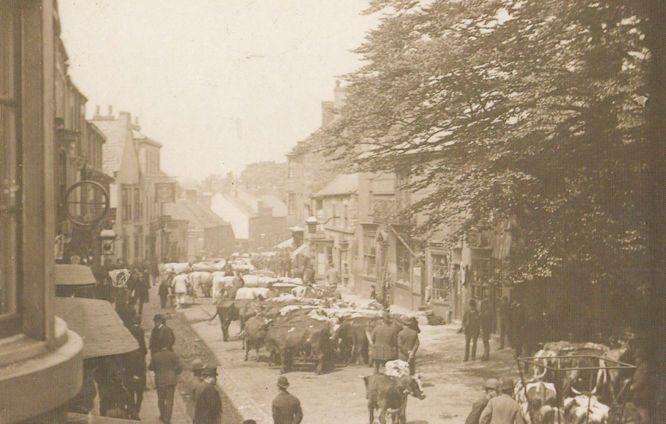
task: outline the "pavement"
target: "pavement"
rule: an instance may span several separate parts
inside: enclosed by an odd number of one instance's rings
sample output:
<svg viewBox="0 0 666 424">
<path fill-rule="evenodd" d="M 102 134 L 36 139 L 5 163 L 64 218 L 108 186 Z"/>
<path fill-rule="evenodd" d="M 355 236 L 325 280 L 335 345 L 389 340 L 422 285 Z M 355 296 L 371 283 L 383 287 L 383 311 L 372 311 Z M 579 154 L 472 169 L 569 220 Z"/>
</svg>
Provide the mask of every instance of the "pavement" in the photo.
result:
<svg viewBox="0 0 666 424">
<path fill-rule="evenodd" d="M 140 414 L 141 423 L 152 424 L 160 424 L 158 404 L 157 403 L 157 393 L 155 389 L 152 372 L 147 371 L 147 388 L 144 392 L 144 396 Z M 149 335 L 153 325 L 152 318 L 156 313 L 163 313 L 159 307 L 159 298 L 156 292 L 156 288 L 152 288 L 150 295 L 150 302 L 143 305 L 142 322 L 142 326 L 146 335 L 146 344 L 148 344 Z M 186 405 L 177 387 L 174 399 L 174 403 L 171 424 L 191 423 L 192 421 L 187 413 Z M 147 366 L 150 361 L 150 353 L 146 357 Z"/>
<path fill-rule="evenodd" d="M 463 423 L 471 408 L 472 403 L 481 396 L 483 382 L 486 378 L 517 377 L 517 369 L 510 349 L 498 351 L 494 342 L 491 342 L 491 360 L 483 362 L 477 361 L 463 362 L 464 346 L 464 336 L 456 333 L 460 326 L 454 325 L 431 326 L 421 325 L 421 347 L 417 355 L 417 371 L 421 376 L 427 398 L 423 400 L 409 398 L 407 410 L 407 421 L 411 424 L 450 423 Z M 240 340 L 235 335 L 239 334 L 238 322 L 232 323 L 230 330 L 232 341 L 223 342 L 218 320 L 210 321 L 216 310 L 209 299 L 199 299 L 199 304 L 180 312 L 200 338 L 214 353 L 221 366 L 221 378 L 218 382 L 243 419 L 254 419 L 259 423 L 271 423 L 271 402 L 277 393 L 276 382 L 279 372 L 279 366 L 268 366 L 264 357 L 257 363 L 254 352 L 250 352 L 250 360 L 245 362 Z M 324 424 L 367 422 L 368 415 L 363 377 L 372 373 L 372 369 L 363 365 L 338 367 L 332 372 L 319 376 L 314 373 L 311 365 L 303 364 L 286 375 L 291 383 L 290 392 L 300 399 L 304 412 L 304 423 L 317 422 Z M 345 294 L 346 300 L 359 301 L 368 300 Z M 481 357 L 482 345 L 480 340 L 476 357 Z M 391 307 L 392 311 L 402 313 L 398 308 Z"/>
</svg>

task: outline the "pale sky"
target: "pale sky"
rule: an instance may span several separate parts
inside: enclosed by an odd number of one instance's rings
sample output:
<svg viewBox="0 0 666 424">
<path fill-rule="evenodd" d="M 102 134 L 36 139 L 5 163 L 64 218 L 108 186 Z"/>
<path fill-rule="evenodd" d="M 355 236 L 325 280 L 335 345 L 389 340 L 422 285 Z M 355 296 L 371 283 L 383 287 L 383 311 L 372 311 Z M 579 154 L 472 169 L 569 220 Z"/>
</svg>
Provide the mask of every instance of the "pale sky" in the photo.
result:
<svg viewBox="0 0 666 424">
<path fill-rule="evenodd" d="M 320 126 L 320 101 L 331 99 L 336 76 L 352 71 L 360 65 L 358 56 L 349 51 L 361 43 L 366 32 L 377 23 L 375 17 L 359 15 L 368 4 L 365 0 L 59 0 L 63 37 L 70 59 L 70 73 L 75 83 L 89 99 L 87 113 L 92 114 L 96 104 L 101 105 L 103 114 L 112 103 L 115 114 L 122 109 L 138 116 L 143 133 L 163 144 L 162 157 L 164 170 L 176 177 L 204 178 L 207 174 L 241 170 L 245 164 L 261 160 L 283 161 L 285 152 Z"/>
</svg>

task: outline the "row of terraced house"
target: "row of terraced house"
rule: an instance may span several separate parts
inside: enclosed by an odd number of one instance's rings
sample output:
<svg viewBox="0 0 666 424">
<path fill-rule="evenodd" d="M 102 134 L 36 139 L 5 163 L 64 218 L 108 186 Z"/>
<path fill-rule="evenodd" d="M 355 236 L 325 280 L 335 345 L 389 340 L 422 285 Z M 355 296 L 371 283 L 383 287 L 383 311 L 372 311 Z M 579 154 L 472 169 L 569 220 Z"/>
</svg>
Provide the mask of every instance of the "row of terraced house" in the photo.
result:
<svg viewBox="0 0 666 424">
<path fill-rule="evenodd" d="M 335 268 L 341 282 L 358 294 L 367 297 L 374 286 L 379 297 L 385 294 L 389 303 L 412 309 L 427 308 L 448 321 L 461 319 L 465 305 L 470 298 L 489 298 L 496 309 L 502 296 L 508 296 L 508 288 L 491 284 L 489 277 L 495 267 L 509 256 L 512 236 L 511 222 L 507 222 L 494 230 L 467 234 L 464 238 L 452 241 L 449 236 L 453 228 L 445 225 L 426 237 L 412 237 L 412 230 L 426 220 L 425 214 L 414 214 L 405 219 L 399 212 L 420 199 L 420 193 L 413 193 L 406 189 L 410 176 L 408 172 L 400 171 L 393 173 L 339 173 L 345 166 L 324 156 L 316 146 L 316 133 L 298 143 L 287 156 L 288 164 L 287 195 L 289 225 L 296 233 L 303 231 L 304 244 L 298 249 L 312 261 L 318 278 L 325 278 L 330 268 Z M 334 92 L 334 100 L 322 102 L 322 129 L 334 121 L 345 101 L 345 89 L 337 83 Z"/>
<path fill-rule="evenodd" d="M 206 233 L 225 239 L 216 253 L 224 256 L 233 250 L 234 238 L 230 225 L 213 213 L 205 203 L 180 188 L 174 179 L 166 174 L 161 167 L 162 144 L 143 133 L 137 117 L 125 111 L 115 114 L 111 105 L 104 115 L 98 105 L 91 119 L 86 118 L 87 98 L 75 84 L 68 73 L 68 55 L 62 40 L 57 36 L 55 52 L 55 126 L 56 142 L 54 151 L 56 223 L 56 261 L 69 262 L 73 256 L 86 259 L 99 256 L 99 235 L 102 230 L 112 230 L 116 238 L 111 251 L 101 256 L 103 261 L 116 263 L 119 259 L 129 264 L 155 260 L 172 260 L 179 261 L 194 260 L 203 254 Z M 97 225 L 75 225 L 67 211 L 72 212 L 72 196 L 67 195 L 68 189 L 79 181 L 93 181 L 102 185 L 107 193 L 111 209 Z M 82 203 L 99 201 L 100 193 L 83 191 L 74 199 Z"/>
</svg>

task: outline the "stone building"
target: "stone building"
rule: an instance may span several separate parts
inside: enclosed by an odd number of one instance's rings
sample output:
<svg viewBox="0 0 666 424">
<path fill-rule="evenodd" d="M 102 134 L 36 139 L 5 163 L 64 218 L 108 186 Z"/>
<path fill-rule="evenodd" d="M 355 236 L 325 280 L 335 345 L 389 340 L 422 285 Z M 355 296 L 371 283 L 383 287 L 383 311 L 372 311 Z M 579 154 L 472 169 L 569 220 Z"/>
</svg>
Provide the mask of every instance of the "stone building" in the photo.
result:
<svg viewBox="0 0 666 424">
<path fill-rule="evenodd" d="M 107 140 L 103 150 L 103 168 L 105 173 L 114 179 L 114 183 L 110 187 L 111 210 L 109 219 L 118 238 L 115 244 L 115 253 L 109 260 L 120 258 L 129 263 L 136 263 L 145 259 L 145 238 L 148 234 L 145 227 L 144 192 L 142 185 L 140 163 L 134 137 L 135 126 L 130 112 L 120 112 L 117 117 L 113 113 L 113 108 L 109 106 L 107 115 L 101 115 L 98 106 L 91 122 L 103 133 Z"/>
<path fill-rule="evenodd" d="M 312 209 L 318 222 L 317 231 L 309 236 L 309 250 L 314 262 L 317 277 L 323 277 L 331 265 L 337 269 L 340 277 L 340 282 L 346 286 L 353 284 L 354 280 L 354 259 L 358 249 L 358 244 L 355 236 L 358 223 L 358 194 L 361 174 L 339 174 L 328 184 L 312 196 Z"/>
<path fill-rule="evenodd" d="M 0 182 L 3 186 L 0 195 L 0 421 L 8 423 L 34 422 L 63 423 L 67 421 L 67 404 L 78 392 L 82 383 L 82 338 L 68 329 L 66 321 L 54 315 L 54 242 L 58 223 L 53 213 L 56 209 L 55 159 L 60 141 L 56 140 L 55 75 L 54 62 L 60 29 L 57 4 L 54 0 L 1 1 L 0 4 L 0 152 Z"/>
<path fill-rule="evenodd" d="M 341 172 L 340 165 L 325 157 L 317 148 L 316 133 L 299 142 L 287 155 L 287 171 L 286 198 L 288 211 L 287 222 L 289 226 L 302 226 L 307 218 L 313 215 L 313 211 L 311 207 L 311 196 L 325 186 L 336 175 Z M 345 98 L 345 91 L 338 81 L 334 90 L 334 101 L 322 101 L 321 108 L 322 119 L 320 128 L 323 128 L 333 122 L 338 112 L 344 104 Z"/>
</svg>

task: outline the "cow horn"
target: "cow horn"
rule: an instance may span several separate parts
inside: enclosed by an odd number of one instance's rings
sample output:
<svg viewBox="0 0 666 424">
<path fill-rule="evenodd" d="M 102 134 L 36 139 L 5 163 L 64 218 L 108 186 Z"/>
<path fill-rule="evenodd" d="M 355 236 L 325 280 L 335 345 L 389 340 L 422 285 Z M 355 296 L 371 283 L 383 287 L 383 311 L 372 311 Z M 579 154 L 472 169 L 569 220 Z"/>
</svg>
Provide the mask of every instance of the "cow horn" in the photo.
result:
<svg viewBox="0 0 666 424">
<path fill-rule="evenodd" d="M 582 393 L 578 391 L 572 386 L 570 387 L 572 392 L 576 395 L 582 395 Z"/>
</svg>

